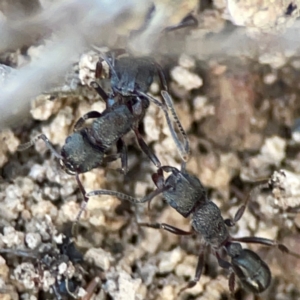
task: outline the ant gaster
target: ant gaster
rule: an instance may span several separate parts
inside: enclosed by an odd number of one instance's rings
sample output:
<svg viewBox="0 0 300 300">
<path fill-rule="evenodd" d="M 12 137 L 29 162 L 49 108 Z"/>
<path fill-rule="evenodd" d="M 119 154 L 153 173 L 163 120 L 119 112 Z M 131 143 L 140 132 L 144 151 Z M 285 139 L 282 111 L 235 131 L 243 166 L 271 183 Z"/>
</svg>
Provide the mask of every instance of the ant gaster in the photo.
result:
<svg viewBox="0 0 300 300">
<path fill-rule="evenodd" d="M 117 49 L 113 51 L 112 50 L 109 58 L 105 53 L 100 52 L 100 59 L 96 67 L 96 77 L 101 77 L 103 72 L 103 67 L 102 62 L 105 61 L 109 67 L 109 73 L 112 92 L 109 98 L 114 99 L 119 94 L 125 97 L 131 96 L 135 97 L 141 104 L 144 114 L 151 101 L 163 110 L 171 135 L 181 156 L 184 161 L 188 161 L 189 149 L 189 141 L 176 113 L 172 99 L 168 92 L 168 88 L 164 74 L 161 66 L 149 57 L 118 56 L 124 54 L 125 50 L 121 49 Z M 162 89 L 161 93 L 164 103 L 159 102 L 153 97 L 147 93 L 154 79 L 155 74 L 159 76 Z M 183 139 L 183 142 L 180 141 L 174 129 L 169 116 L 169 110 Z"/>
<path fill-rule="evenodd" d="M 271 273 L 268 266 L 254 251 L 247 249 L 243 249 L 240 243 L 255 243 L 270 246 L 276 246 L 283 252 L 288 253 L 299 258 L 298 254 L 290 252 L 287 247 L 273 240 L 254 236 L 248 237 L 235 238 L 231 236 L 227 228 L 235 225 L 242 217 L 250 197 L 250 194 L 245 203 L 237 211 L 233 219 L 223 219 L 221 212 L 217 205 L 208 198 L 206 191 L 199 179 L 195 176 L 188 173 L 185 169 L 184 163 L 181 170 L 170 166 L 163 166 L 159 168 L 157 172 L 152 175 L 152 179 L 158 188 L 140 200 L 118 192 L 106 190 L 97 190 L 87 193 L 86 197 L 101 195 L 112 195 L 117 197 L 122 200 L 126 200 L 135 203 L 135 204 L 149 202 L 156 196 L 161 193 L 168 204 L 184 217 L 191 217 L 193 231 L 185 231 L 165 223 L 141 223 L 138 225 L 159 229 L 163 229 L 177 235 L 190 235 L 196 232 L 202 237 L 203 243 L 200 250 L 194 279 L 189 282 L 179 293 L 186 289 L 193 287 L 200 279 L 204 265 L 204 256 L 206 248 L 210 246 L 212 252 L 216 257 L 220 267 L 230 270 L 231 272 L 229 279 L 229 289 L 233 293 L 235 286 L 235 276 L 237 276 L 245 288 L 254 293 L 260 293 L 264 291 L 269 287 L 271 280 Z M 224 248 L 231 261 L 226 260 L 221 256 Z M 171 173 L 167 179 L 164 178 L 163 172 Z"/>
</svg>

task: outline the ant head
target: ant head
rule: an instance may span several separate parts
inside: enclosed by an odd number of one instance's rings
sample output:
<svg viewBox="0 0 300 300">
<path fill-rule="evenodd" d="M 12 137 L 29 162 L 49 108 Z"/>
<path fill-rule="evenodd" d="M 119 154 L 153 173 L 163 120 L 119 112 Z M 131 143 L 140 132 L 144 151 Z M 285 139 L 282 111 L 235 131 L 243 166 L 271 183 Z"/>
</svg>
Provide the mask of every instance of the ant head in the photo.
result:
<svg viewBox="0 0 300 300">
<path fill-rule="evenodd" d="M 194 211 L 198 207 L 204 204 L 208 201 L 205 189 L 199 179 L 195 176 L 188 173 L 183 173 L 176 169 L 173 169 L 172 173 L 167 179 L 165 185 L 171 186 L 172 188 L 163 193 L 164 196 L 167 202 L 182 215 L 186 217 Z"/>
<path fill-rule="evenodd" d="M 256 294 L 260 293 L 264 291 L 269 287 L 271 280 L 271 273 L 269 268 L 267 264 L 254 252 L 248 249 L 242 249 L 241 246 L 236 246 L 237 243 L 232 243 L 233 247 L 230 247 L 229 251 L 233 254 L 232 259 L 232 268 L 244 287 L 251 292 Z"/>
<path fill-rule="evenodd" d="M 65 144 L 62 148 L 61 153 L 63 158 L 62 162 L 63 164 L 70 174 L 80 173 L 84 173 L 94 168 L 98 167 L 101 163 L 103 159 L 103 153 L 97 149 L 92 146 L 84 136 L 83 132 L 75 132 L 66 139 Z"/>
</svg>

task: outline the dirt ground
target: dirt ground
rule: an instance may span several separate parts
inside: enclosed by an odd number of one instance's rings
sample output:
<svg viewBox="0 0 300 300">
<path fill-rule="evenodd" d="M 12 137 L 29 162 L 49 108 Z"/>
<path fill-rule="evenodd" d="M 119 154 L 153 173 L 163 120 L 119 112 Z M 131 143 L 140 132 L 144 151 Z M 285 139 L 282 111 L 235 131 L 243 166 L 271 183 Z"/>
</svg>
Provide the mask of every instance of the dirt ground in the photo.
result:
<svg viewBox="0 0 300 300">
<path fill-rule="evenodd" d="M 214 255 L 207 251 L 203 273 L 196 286 L 177 295 L 180 289 L 194 277 L 201 241 L 199 235 L 179 237 L 168 232 L 138 226 L 138 222 L 163 222 L 185 230 L 190 230 L 190 219 L 182 217 L 159 196 L 152 201 L 149 209 L 147 204 L 135 205 L 112 196 L 91 197 L 78 223 L 76 236 L 72 235 L 71 230 L 83 200 L 74 176 L 65 173 L 56 159 L 41 140 L 22 152 L 16 150 L 18 146 L 29 141 L 40 133 L 45 133 L 57 151 L 61 149 L 79 117 L 92 110 L 104 111 L 104 104 L 97 93 L 88 85 L 94 79 L 99 53 L 91 46 L 85 49 L 64 75 L 66 80 L 30 98 L 30 113 L 23 112 L 17 119 L 11 115 L 11 122 L 3 124 L 0 133 L 0 299 L 73 299 L 145 299 L 149 300 L 196 299 L 219 300 L 232 299 L 250 300 L 254 299 L 291 300 L 300 298 L 300 260 L 273 247 L 246 244 L 242 246 L 256 252 L 269 266 L 272 274 L 271 286 L 261 295 L 254 295 L 246 291 L 236 278 L 234 295 L 230 294 L 228 286 L 229 272 L 220 268 Z M 147 27 L 128 42 L 128 48 L 138 50 L 137 44 L 142 41 L 141 53 L 159 26 L 172 26 L 192 11 L 198 22 L 198 26 L 160 33 L 150 54 L 162 67 L 180 120 L 189 137 L 191 153 L 186 169 L 198 177 L 206 188 L 210 199 L 218 205 L 224 218 L 232 217 L 250 194 L 250 200 L 242 219 L 229 231 L 235 237 L 256 236 L 277 240 L 298 254 L 300 247 L 300 163 L 300 84 L 300 59 L 295 32 L 300 5 L 297 1 L 279 1 L 278 7 L 270 1 L 244 1 L 244 6 L 237 1 L 184 1 L 156 1 L 156 9 Z M 120 167 L 120 160 L 80 175 L 85 190 L 108 189 L 141 198 L 155 189 L 151 176 L 157 169 L 140 150 L 132 131 L 123 138 L 128 147 L 129 172 L 124 176 L 115 170 Z M 164 165 L 180 168 L 181 160 L 166 123 L 163 112 L 152 103 L 147 111 L 141 126 L 144 138 Z M 16 72 L 39 56 L 47 42 L 41 36 L 28 44 L 0 50 L 0 88 L 4 89 Z M 36 5 L 42 7 L 50 1 L 32 2 L 32 9 L 23 1 L 15 10 L 2 0 L 0 6 L 4 21 L 14 17 L 14 11 L 35 13 Z M 161 100 L 159 81 L 156 77 L 148 93 Z M 103 43 L 98 46 L 114 49 L 124 45 L 124 39 L 113 39 L 107 44 Z M 10 98 L 8 105 L 17 106 L 23 95 L 19 89 L 20 98 Z M 102 79 L 98 82 L 109 91 L 109 79 Z M 164 22 L 159 24 L 160 8 L 164 16 Z"/>
</svg>

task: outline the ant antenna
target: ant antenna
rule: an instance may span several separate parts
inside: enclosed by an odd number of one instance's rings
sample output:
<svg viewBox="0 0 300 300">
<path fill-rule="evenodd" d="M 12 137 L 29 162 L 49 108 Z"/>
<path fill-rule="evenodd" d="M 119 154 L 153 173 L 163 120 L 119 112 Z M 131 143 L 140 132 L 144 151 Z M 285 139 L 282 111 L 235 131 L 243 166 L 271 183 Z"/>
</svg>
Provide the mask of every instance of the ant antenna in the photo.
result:
<svg viewBox="0 0 300 300">
<path fill-rule="evenodd" d="M 110 190 L 95 190 L 88 193 L 85 196 L 88 198 L 92 196 L 107 195 L 115 196 L 116 197 L 122 200 L 129 201 L 135 204 L 144 203 L 152 200 L 153 198 L 167 190 L 170 189 L 170 186 L 165 186 L 163 187 L 157 188 L 157 189 L 153 191 L 149 194 L 141 199 L 138 199 L 128 195 L 118 192 Z"/>
<path fill-rule="evenodd" d="M 38 139 L 42 139 L 45 142 L 46 146 L 56 158 L 63 160 L 63 158 L 54 148 L 49 140 L 44 134 L 41 134 L 37 136 L 30 141 L 26 143 L 19 145 L 17 149 L 19 151 L 23 151 L 34 145 L 38 140 Z"/>
<path fill-rule="evenodd" d="M 184 161 L 188 161 L 189 151 L 189 141 L 187 136 L 178 118 L 173 105 L 171 99 L 169 95 L 166 91 L 162 91 L 162 96 L 167 98 L 166 100 L 164 97 L 166 104 L 167 102 L 167 106 L 159 101 L 153 97 L 143 92 L 137 92 L 148 99 L 163 110 L 167 123 L 173 139 L 180 154 L 180 155 Z M 167 108 L 170 108 L 173 117 L 178 128 L 184 139 L 184 143 L 185 145 L 183 147 L 178 137 L 172 124 L 172 122 L 169 116 Z"/>
<path fill-rule="evenodd" d="M 166 103 L 168 108 L 171 112 L 173 118 L 183 138 L 184 142 L 184 148 L 182 156 L 185 155 L 184 160 L 187 162 L 190 151 L 189 140 L 186 133 L 181 124 L 178 117 L 172 100 L 170 94 L 166 91 L 162 90 L 161 93 Z"/>
</svg>

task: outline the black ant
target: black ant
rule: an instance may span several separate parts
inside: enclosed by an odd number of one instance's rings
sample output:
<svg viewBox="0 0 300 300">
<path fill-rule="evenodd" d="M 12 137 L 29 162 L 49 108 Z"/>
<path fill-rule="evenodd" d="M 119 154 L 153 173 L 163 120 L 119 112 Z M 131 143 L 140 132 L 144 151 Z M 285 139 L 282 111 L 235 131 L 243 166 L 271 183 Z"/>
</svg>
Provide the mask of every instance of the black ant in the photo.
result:
<svg viewBox="0 0 300 300">
<path fill-rule="evenodd" d="M 141 199 L 137 199 L 127 195 L 118 192 L 106 190 L 97 190 L 87 193 L 86 197 L 101 195 L 112 195 L 122 200 L 126 200 L 135 203 L 135 204 L 149 202 L 158 194 L 162 194 L 167 203 L 185 218 L 191 216 L 193 231 L 185 231 L 165 223 L 139 223 L 139 225 L 159 229 L 163 229 L 177 235 L 191 235 L 196 232 L 202 237 L 203 243 L 199 252 L 199 256 L 194 279 L 189 282 L 179 293 L 194 286 L 200 279 L 204 265 L 204 255 L 207 247 L 209 246 L 216 257 L 220 267 L 230 270 L 231 272 L 229 279 L 229 290 L 233 294 L 235 286 L 235 276 L 237 276 L 245 288 L 254 293 L 260 293 L 264 291 L 269 287 L 271 280 L 271 273 L 268 266 L 254 251 L 247 249 L 243 249 L 240 243 L 255 243 L 270 246 L 274 246 L 283 252 L 288 253 L 300 259 L 298 254 L 290 252 L 286 246 L 274 240 L 254 236 L 248 237 L 235 238 L 230 235 L 227 227 L 233 226 L 240 220 L 243 215 L 250 197 L 249 194 L 245 204 L 238 209 L 233 219 L 223 219 L 221 212 L 217 205 L 208 198 L 206 191 L 199 179 L 195 176 L 188 173 L 185 169 L 185 163 L 180 170 L 171 166 L 163 166 L 159 168 L 157 172 L 151 176 L 157 188 L 148 195 Z M 230 262 L 226 260 L 221 256 L 224 249 L 231 260 Z M 163 172 L 172 173 L 167 179 L 164 178 Z"/>
<path fill-rule="evenodd" d="M 154 67 L 160 69 L 157 64 L 151 63 L 152 68 L 147 68 L 149 61 L 145 60 L 148 63 L 143 64 L 144 59 L 129 58 L 117 60 L 116 71 L 109 60 L 105 58 L 111 68 L 113 75 L 111 79 L 112 87 L 114 92 L 109 95 L 95 82 L 90 83 L 106 103 L 106 108 L 103 112 L 93 111 L 88 112 L 77 121 L 74 127 L 74 131 L 66 140 L 62 148 L 60 154 L 56 151 L 48 139 L 44 134 L 39 135 L 29 142 L 19 146 L 17 150 L 22 151 L 33 145 L 38 139 L 42 139 L 55 157 L 59 159 L 61 164 L 68 174 L 75 175 L 82 193 L 83 191 L 78 174 L 87 172 L 104 164 L 115 160 L 121 157 L 121 172 L 125 174 L 128 170 L 127 151 L 123 138 L 130 130 L 134 131 L 141 149 L 158 168 L 161 164 L 160 161 L 145 142 L 140 133 L 138 127 L 143 118 L 150 101 L 162 109 L 175 142 L 183 157 L 187 160 L 189 145 L 188 138 L 179 121 L 176 114 L 171 97 L 166 90 L 161 91 L 165 104 L 148 95 L 144 92 L 149 86 L 153 80 Z M 179 142 L 168 113 L 168 108 L 170 109 L 173 117 L 184 139 L 184 146 Z M 105 154 L 116 144 L 117 148 L 117 153 L 108 155 Z M 165 80 L 162 71 L 158 71 L 162 82 L 165 89 L 167 89 Z M 83 127 L 83 123 L 88 119 L 95 119 L 91 125 Z M 125 61 L 125 65 L 121 64 Z M 117 82 L 121 84 L 117 86 Z"/>
<path fill-rule="evenodd" d="M 92 85 L 99 93 L 106 104 L 106 109 L 101 113 L 97 111 L 90 111 L 78 120 L 74 126 L 74 131 L 71 135 L 67 137 L 60 154 L 54 149 L 47 137 L 43 134 L 39 135 L 29 142 L 20 145 L 17 150 L 22 151 L 35 144 L 38 139 L 42 139 L 46 144 L 47 147 L 60 161 L 67 173 L 74 175 L 87 172 L 104 164 L 115 160 L 121 157 L 122 166 L 121 171 L 127 173 L 127 150 L 122 138 L 126 134 L 132 129 L 135 133 L 139 144 L 141 148 L 148 156 L 155 165 L 159 166 L 160 162 L 144 141 L 139 132 L 138 127 L 140 119 L 143 115 L 143 109 L 138 101 L 132 97 L 126 99 L 121 96 L 117 102 L 110 103 L 109 97 L 95 81 Z M 115 143 L 117 147 L 117 154 L 106 155 L 106 153 Z M 95 118 L 91 126 L 82 127 L 85 120 Z"/>
<path fill-rule="evenodd" d="M 109 57 L 104 53 L 100 52 L 100 59 L 96 67 L 96 77 L 102 77 L 103 69 L 102 61 L 104 60 L 109 66 L 109 73 L 112 92 L 110 95 L 110 99 L 115 99 L 118 94 L 127 97 L 129 96 L 136 97 L 141 104 L 144 114 L 148 107 L 150 101 L 162 109 L 165 115 L 170 132 L 178 150 L 183 160 L 187 162 L 189 153 L 189 141 L 176 113 L 172 99 L 168 92 L 168 88 L 163 70 L 159 64 L 155 62 L 152 58 L 148 57 L 119 56 L 125 53 L 125 49 L 116 49 L 110 53 Z M 162 90 L 161 94 L 164 100 L 164 103 L 159 102 L 153 97 L 147 93 L 154 79 L 154 75 L 158 75 L 160 80 Z M 170 120 L 168 110 L 170 110 L 174 121 L 183 138 L 183 145 L 179 140 Z"/>
</svg>

